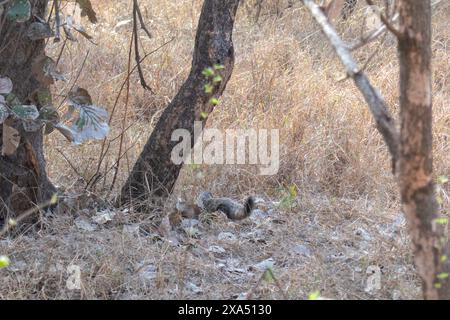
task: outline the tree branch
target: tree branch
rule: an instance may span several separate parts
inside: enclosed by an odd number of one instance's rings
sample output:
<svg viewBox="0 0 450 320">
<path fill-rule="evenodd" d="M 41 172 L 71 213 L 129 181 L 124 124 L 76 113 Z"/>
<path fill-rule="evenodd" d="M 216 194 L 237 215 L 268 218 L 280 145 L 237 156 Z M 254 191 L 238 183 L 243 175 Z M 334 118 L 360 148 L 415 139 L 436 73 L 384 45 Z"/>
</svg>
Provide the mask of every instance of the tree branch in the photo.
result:
<svg viewBox="0 0 450 320">
<path fill-rule="evenodd" d="M 392 25 L 392 21 L 394 20 L 389 21 L 380 11 L 380 19 L 389 31 L 393 33 L 397 38 L 402 38 L 403 36 L 403 34 Z M 375 5 L 373 1 L 371 0 L 366 0 L 366 1 L 369 6 L 373 6 Z"/>
<path fill-rule="evenodd" d="M 137 0 L 134 0 L 133 5 L 133 31 L 134 39 L 135 59 L 136 63 L 139 77 L 141 85 L 145 90 L 148 90 L 153 93 L 151 87 L 147 84 L 145 79 L 140 61 L 139 44 L 138 24 L 139 14 L 139 8 Z M 149 32 L 148 31 L 145 27 L 146 32 Z"/>
<path fill-rule="evenodd" d="M 373 87 L 365 74 L 361 71 L 346 45 L 339 36 L 330 23 L 318 5 L 312 0 L 303 0 L 304 5 L 308 8 L 314 18 L 320 26 L 323 32 L 334 48 L 339 58 L 344 66 L 349 77 L 353 79 L 356 86 L 363 95 L 376 122 L 377 128 L 382 135 L 387 145 L 393 161 L 393 170 L 395 170 L 395 163 L 398 156 L 399 134 L 396 128 L 395 122 L 389 113 L 385 102 L 379 92 Z"/>
<path fill-rule="evenodd" d="M 387 28 L 385 24 L 384 23 L 381 27 L 371 32 L 366 36 L 361 39 L 357 42 L 347 46 L 350 51 L 354 51 L 375 40 L 387 30 Z M 391 21 L 395 21 L 399 18 L 399 14 L 395 14 Z"/>
</svg>

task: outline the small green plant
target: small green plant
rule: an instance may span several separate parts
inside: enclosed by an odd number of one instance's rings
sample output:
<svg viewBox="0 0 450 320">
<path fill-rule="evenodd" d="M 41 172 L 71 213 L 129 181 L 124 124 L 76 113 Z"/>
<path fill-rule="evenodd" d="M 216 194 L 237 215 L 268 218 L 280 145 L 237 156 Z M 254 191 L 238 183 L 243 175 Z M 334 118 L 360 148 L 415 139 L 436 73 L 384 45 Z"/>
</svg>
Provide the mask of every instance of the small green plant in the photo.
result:
<svg viewBox="0 0 450 320">
<path fill-rule="evenodd" d="M 290 185 L 290 186 L 286 188 L 281 190 L 283 196 L 281 199 L 280 203 L 280 207 L 284 208 L 285 209 L 290 209 L 294 207 L 295 205 L 295 201 L 297 197 L 297 193 L 298 194 L 296 185 Z"/>
<path fill-rule="evenodd" d="M 213 95 L 216 88 L 223 80 L 219 70 L 224 70 L 225 66 L 216 64 L 212 67 L 205 68 L 202 72 L 202 75 L 206 78 L 208 82 L 204 85 L 203 89 L 205 94 L 209 95 Z M 214 107 L 220 104 L 219 99 L 213 96 L 209 100 L 209 104 Z M 202 121 L 207 119 L 208 113 L 204 112 L 200 112 L 200 118 Z"/>
<path fill-rule="evenodd" d="M 10 260 L 7 256 L 3 255 L 0 255 L 0 269 L 8 267 L 10 264 Z"/>
<path fill-rule="evenodd" d="M 318 300 L 320 297 L 320 293 L 317 289 L 316 291 L 314 291 L 308 295 L 308 300 Z"/>
<path fill-rule="evenodd" d="M 273 271 L 271 267 L 268 267 L 265 271 L 263 277 L 266 282 L 271 283 L 275 282 L 275 277 Z"/>
<path fill-rule="evenodd" d="M 434 218 L 435 223 L 439 224 L 440 225 L 446 225 L 448 222 L 448 218 L 446 217 L 440 217 L 435 219 Z"/>
</svg>

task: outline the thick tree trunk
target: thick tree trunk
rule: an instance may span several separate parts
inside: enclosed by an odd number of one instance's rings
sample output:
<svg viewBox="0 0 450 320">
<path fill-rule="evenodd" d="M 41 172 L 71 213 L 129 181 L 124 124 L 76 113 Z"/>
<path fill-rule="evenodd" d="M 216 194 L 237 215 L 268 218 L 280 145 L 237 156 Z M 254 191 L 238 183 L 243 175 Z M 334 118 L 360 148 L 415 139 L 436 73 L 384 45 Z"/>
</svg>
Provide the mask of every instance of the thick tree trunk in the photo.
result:
<svg viewBox="0 0 450 320">
<path fill-rule="evenodd" d="M 4 217 L 6 212 L 13 212 L 17 214 L 35 205 L 48 201 L 56 190 L 47 178 L 46 165 L 43 149 L 43 137 L 42 132 L 25 132 L 20 122 L 16 121 L 12 126 L 21 133 L 20 144 L 15 154 L 11 156 L 0 156 L 0 218 Z M 45 45 L 44 41 L 31 41 L 26 35 L 26 31 L 32 21 L 21 23 L 10 22 L 2 16 L 0 20 L 0 75 L 8 77 L 12 80 L 14 86 L 13 92 L 21 102 L 26 104 L 27 100 L 31 93 L 42 86 L 32 74 L 32 65 L 35 58 L 44 53 Z M 45 18 L 47 0 L 32 0 L 33 14 L 40 17 Z M 0 145 L 2 142 L 2 126 L 0 126 Z"/>
<path fill-rule="evenodd" d="M 124 204 L 134 200 L 142 200 L 151 195 L 163 197 L 168 195 L 172 190 L 181 169 L 181 165 L 174 164 L 171 160 L 171 153 L 173 148 L 178 142 L 171 141 L 172 132 L 176 129 L 186 129 L 190 132 L 192 145 L 194 145 L 194 121 L 206 120 L 205 114 L 209 114 L 214 106 L 209 102 L 212 97 L 219 97 L 223 92 L 232 73 L 234 62 L 234 51 L 232 39 L 232 33 L 239 0 L 205 0 L 200 15 L 196 38 L 191 71 L 187 79 L 177 94 L 162 115 L 136 163 L 127 181 L 122 189 L 120 203 Z M 221 71 L 222 81 L 215 87 L 213 92 L 209 94 L 205 93 L 204 87 L 208 81 L 202 73 L 205 68 L 210 68 L 217 64 L 225 67 Z"/>
<path fill-rule="evenodd" d="M 448 245 L 445 238 L 436 221 L 438 210 L 432 173 L 432 83 L 431 60 L 432 56 L 431 47 L 431 11 L 430 0 L 399 0 L 400 26 L 399 50 L 401 91 L 400 104 L 400 111 L 401 125 L 398 169 L 398 174 L 403 210 L 407 218 L 414 249 L 415 262 L 423 282 L 423 291 L 425 299 L 450 299 L 450 289 L 448 273 L 450 269 L 448 257 Z"/>
</svg>

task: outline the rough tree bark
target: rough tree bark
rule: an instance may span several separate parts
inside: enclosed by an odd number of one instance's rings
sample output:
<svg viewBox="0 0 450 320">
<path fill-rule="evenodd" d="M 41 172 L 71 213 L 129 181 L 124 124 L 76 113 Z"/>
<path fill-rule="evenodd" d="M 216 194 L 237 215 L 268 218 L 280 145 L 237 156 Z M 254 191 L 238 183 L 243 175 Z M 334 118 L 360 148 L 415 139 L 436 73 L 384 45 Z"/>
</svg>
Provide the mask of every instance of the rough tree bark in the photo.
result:
<svg viewBox="0 0 450 320">
<path fill-rule="evenodd" d="M 399 0 L 398 5 L 400 18 L 399 29 L 397 29 L 382 17 L 388 29 L 397 36 L 400 67 L 400 113 L 401 127 L 399 132 L 380 94 L 374 89 L 365 75 L 359 68 L 346 45 L 340 38 L 323 13 L 313 0 L 302 0 L 306 5 L 334 47 L 347 72 L 363 95 L 377 123 L 377 127 L 387 144 L 393 160 L 393 168 L 397 178 L 400 191 L 403 210 L 408 222 L 408 226 L 413 245 L 415 263 L 423 284 L 423 294 L 425 299 L 450 299 L 450 266 L 448 241 L 438 221 L 438 209 L 432 172 L 432 124 L 431 29 L 431 7 L 430 0 Z"/>
<path fill-rule="evenodd" d="M 206 121 L 205 114 L 212 112 L 213 106 L 209 102 L 211 97 L 220 97 L 232 73 L 234 65 L 234 49 L 232 39 L 232 33 L 237 9 L 239 4 L 239 0 L 205 0 L 201 12 L 196 37 L 191 70 L 187 79 L 163 113 L 133 168 L 129 177 L 122 189 L 119 203 L 123 204 L 128 203 L 132 200 L 143 200 L 152 195 L 160 197 L 167 196 L 172 190 L 182 166 L 174 164 L 171 160 L 171 153 L 173 148 L 178 142 L 171 141 L 172 132 L 176 129 L 186 129 L 190 132 L 192 145 L 194 145 L 194 121 Z M 225 68 L 221 72 L 222 80 L 211 94 L 206 94 L 204 90 L 207 79 L 202 75 L 202 71 L 206 68 L 212 67 L 217 64 L 221 65 Z"/>
<path fill-rule="evenodd" d="M 10 212 L 19 213 L 35 205 L 48 201 L 56 190 L 49 180 L 46 171 L 46 163 L 43 148 L 43 135 L 41 131 L 34 133 L 25 132 L 21 124 L 17 121 L 12 126 L 21 133 L 20 145 L 13 156 L 0 156 L 0 219 Z M 44 40 L 32 41 L 26 37 L 26 31 L 33 20 L 23 23 L 9 22 L 4 15 L 0 19 L 0 75 L 8 77 L 12 80 L 14 86 L 13 93 L 19 98 L 22 103 L 26 103 L 31 93 L 42 86 L 32 73 L 32 65 L 37 56 L 44 54 L 45 44 Z M 34 15 L 44 18 L 47 7 L 47 0 L 31 0 Z M 0 124 L 0 145 L 2 140 L 2 128 Z"/>
<path fill-rule="evenodd" d="M 407 217 L 410 234 L 414 245 L 414 259 L 420 275 L 423 281 L 423 294 L 426 299 L 450 299 L 450 284 L 448 274 L 450 267 L 447 257 L 448 247 L 443 234 L 438 229 L 436 222 L 438 215 L 438 207 L 432 173 L 433 169 L 432 162 L 432 82 L 431 61 L 432 57 L 431 46 L 431 6 L 429 0 L 401 0 L 398 5 L 400 16 L 399 42 L 398 46 L 400 66 L 400 118 L 401 122 L 400 141 L 398 164 L 398 177 L 404 213 Z"/>
</svg>

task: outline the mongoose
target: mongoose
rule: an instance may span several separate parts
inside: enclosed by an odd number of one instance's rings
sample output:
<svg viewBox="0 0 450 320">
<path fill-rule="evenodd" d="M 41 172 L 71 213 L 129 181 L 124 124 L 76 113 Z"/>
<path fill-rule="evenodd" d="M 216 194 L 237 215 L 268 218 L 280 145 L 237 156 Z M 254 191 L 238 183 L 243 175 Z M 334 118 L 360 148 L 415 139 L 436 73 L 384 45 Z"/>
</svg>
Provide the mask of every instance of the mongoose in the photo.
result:
<svg viewBox="0 0 450 320">
<path fill-rule="evenodd" d="M 190 204 L 183 200 L 179 198 L 176 204 L 176 208 L 179 213 L 181 213 L 182 217 L 191 219 L 193 218 L 197 218 L 200 214 L 202 210 L 198 205 L 194 204 Z"/>
<path fill-rule="evenodd" d="M 172 226 L 176 226 L 180 224 L 183 217 L 184 218 L 193 219 L 197 219 L 202 211 L 200 207 L 195 204 L 190 204 L 180 198 L 178 198 L 175 208 L 169 214 L 169 219 L 170 223 Z"/>
<path fill-rule="evenodd" d="M 243 205 L 229 198 L 214 198 L 210 192 L 201 192 L 197 199 L 197 204 L 190 204 L 185 201 L 178 199 L 176 206 L 176 211 L 171 216 L 172 220 L 177 220 L 175 217 L 176 214 L 180 215 L 185 218 L 197 218 L 203 210 L 209 213 L 220 211 L 226 214 L 229 219 L 234 220 L 241 220 L 250 216 L 255 206 L 255 202 L 253 197 L 248 197 Z"/>
</svg>

